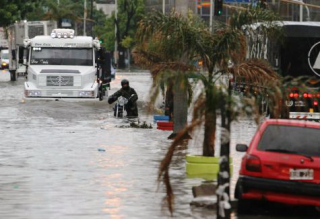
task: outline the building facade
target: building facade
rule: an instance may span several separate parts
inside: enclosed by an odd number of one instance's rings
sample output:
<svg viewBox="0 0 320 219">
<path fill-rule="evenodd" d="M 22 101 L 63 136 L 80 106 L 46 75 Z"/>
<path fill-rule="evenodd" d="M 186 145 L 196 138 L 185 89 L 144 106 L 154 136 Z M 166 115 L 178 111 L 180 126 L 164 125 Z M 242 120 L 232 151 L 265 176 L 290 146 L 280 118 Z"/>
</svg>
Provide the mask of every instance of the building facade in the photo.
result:
<svg viewBox="0 0 320 219">
<path fill-rule="evenodd" d="M 288 4 L 288 1 L 280 0 L 266 0 L 267 7 L 272 9 L 280 14 L 283 20 L 288 21 L 297 21 L 301 20 L 306 21 L 320 21 L 320 0 L 302 0 L 307 6 L 302 6 L 302 13 L 300 13 L 300 5 L 298 4 L 301 0 L 289 0 L 293 2 Z M 147 11 L 156 10 L 163 11 L 163 3 L 165 3 L 165 13 L 169 13 L 174 8 L 180 11 L 190 10 L 197 14 L 201 17 L 207 22 L 209 22 L 210 16 L 210 0 L 145 0 L 146 8 Z M 246 6 L 249 4 L 256 5 L 259 0 L 224 0 L 224 4 L 237 7 L 240 6 Z M 228 18 L 233 12 L 235 10 L 225 7 L 224 6 L 223 14 L 218 17 L 214 17 L 213 19 L 221 21 L 226 22 Z M 299 19 L 301 15 L 302 19 Z"/>
<path fill-rule="evenodd" d="M 96 0 L 96 6 L 97 10 L 101 10 L 100 9 L 107 15 L 105 16 L 110 16 L 115 9 L 116 7 L 115 0 Z"/>
</svg>

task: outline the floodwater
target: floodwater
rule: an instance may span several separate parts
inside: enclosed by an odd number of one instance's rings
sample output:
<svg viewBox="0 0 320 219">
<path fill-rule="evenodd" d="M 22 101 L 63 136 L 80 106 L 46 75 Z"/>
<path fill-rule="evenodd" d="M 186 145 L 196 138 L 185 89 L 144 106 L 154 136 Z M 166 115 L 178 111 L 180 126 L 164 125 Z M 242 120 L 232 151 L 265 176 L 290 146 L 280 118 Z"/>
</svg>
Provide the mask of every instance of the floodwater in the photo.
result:
<svg viewBox="0 0 320 219">
<path fill-rule="evenodd" d="M 147 103 L 151 79 L 149 73 L 131 74 L 118 74 L 116 80 L 112 82 L 110 95 L 119 88 L 121 79 L 128 78 L 131 86 L 135 88 L 139 96 L 140 121 L 153 125 L 153 129 L 143 129 L 125 128 L 129 125 L 124 120 L 113 118 L 112 107 L 105 101 L 100 102 L 88 101 L 81 102 L 73 101 L 52 101 L 45 100 L 23 101 L 23 85 L 24 79 L 20 78 L 17 82 L 11 82 L 8 71 L 1 71 L 0 76 L 0 218 L 9 219 L 142 219 L 171 218 L 169 212 L 161 205 L 165 194 L 163 185 L 157 183 L 157 178 L 159 163 L 164 156 L 171 141 L 167 139 L 171 132 L 157 130 L 152 115 L 147 115 L 143 110 Z M 188 178 L 185 173 L 185 163 L 184 156 L 188 153 L 201 154 L 201 135 L 194 137 L 186 150 L 181 150 L 176 157 L 170 170 L 171 180 L 175 195 L 174 218 L 214 218 L 216 212 L 209 209 L 190 206 L 193 197 L 191 187 L 200 185 L 204 180 L 197 178 Z M 242 154 L 234 151 L 235 143 L 249 143 L 258 126 L 253 121 L 245 119 L 233 125 L 231 151 L 234 161 L 234 167 L 231 190 L 232 195 L 237 177 Z M 217 147 L 217 156 L 219 151 Z"/>
</svg>

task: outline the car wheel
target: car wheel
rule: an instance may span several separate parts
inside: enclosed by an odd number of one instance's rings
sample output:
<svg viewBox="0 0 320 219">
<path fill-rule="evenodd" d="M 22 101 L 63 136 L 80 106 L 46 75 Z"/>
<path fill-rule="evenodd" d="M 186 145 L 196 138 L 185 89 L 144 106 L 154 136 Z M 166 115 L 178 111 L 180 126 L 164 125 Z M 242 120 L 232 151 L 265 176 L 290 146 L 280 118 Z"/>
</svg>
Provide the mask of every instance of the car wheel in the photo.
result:
<svg viewBox="0 0 320 219">
<path fill-rule="evenodd" d="M 254 209 L 254 204 L 252 200 L 249 200 L 240 198 L 239 200 L 238 198 L 237 210 L 237 214 L 240 215 L 248 214 L 252 214 L 252 210 Z"/>
<path fill-rule="evenodd" d="M 243 199 L 242 196 L 243 190 L 240 179 L 239 181 L 238 179 L 235 190 L 235 198 L 238 199 L 237 206 L 237 214 L 239 215 L 248 214 L 252 213 L 253 205 L 254 204 L 252 200 Z"/>
</svg>

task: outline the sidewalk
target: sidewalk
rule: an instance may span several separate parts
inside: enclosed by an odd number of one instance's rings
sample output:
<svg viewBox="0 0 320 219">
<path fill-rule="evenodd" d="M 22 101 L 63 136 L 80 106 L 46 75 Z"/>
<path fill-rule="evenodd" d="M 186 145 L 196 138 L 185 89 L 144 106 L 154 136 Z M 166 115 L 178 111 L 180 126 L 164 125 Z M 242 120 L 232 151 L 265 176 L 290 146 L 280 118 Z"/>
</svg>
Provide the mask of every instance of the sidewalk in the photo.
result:
<svg viewBox="0 0 320 219">
<path fill-rule="evenodd" d="M 136 73 L 143 74 L 150 74 L 150 71 L 148 70 L 138 69 L 134 68 L 132 69 L 116 69 L 116 73 L 127 74 L 138 74 Z"/>
</svg>

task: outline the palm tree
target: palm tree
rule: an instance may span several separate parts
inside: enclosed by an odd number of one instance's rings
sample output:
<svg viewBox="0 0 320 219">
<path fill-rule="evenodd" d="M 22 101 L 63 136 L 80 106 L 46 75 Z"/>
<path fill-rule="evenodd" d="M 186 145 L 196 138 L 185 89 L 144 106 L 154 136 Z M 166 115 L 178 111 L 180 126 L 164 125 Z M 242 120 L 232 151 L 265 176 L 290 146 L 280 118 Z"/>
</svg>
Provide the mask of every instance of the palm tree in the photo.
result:
<svg viewBox="0 0 320 219">
<path fill-rule="evenodd" d="M 82 7 L 79 3 L 75 3 L 69 0 L 61 0 L 59 5 L 58 5 L 56 0 L 47 0 L 46 2 L 46 6 L 49 10 L 43 15 L 43 19 L 46 20 L 53 20 L 57 21 L 58 25 L 60 25 L 62 19 L 69 19 L 74 23 L 79 20 L 80 20 L 81 15 Z"/>
<path fill-rule="evenodd" d="M 173 194 L 169 176 L 169 167 L 174 154 L 175 149 L 184 141 L 184 136 L 204 124 L 203 156 L 214 156 L 214 145 L 216 126 L 217 112 L 221 113 L 222 118 L 229 117 L 229 120 L 223 119 L 226 129 L 230 131 L 230 123 L 239 115 L 238 111 L 245 111 L 248 107 L 255 111 L 255 98 L 243 98 L 240 102 L 244 104 L 236 110 L 233 110 L 239 102 L 232 99 L 230 93 L 230 89 L 224 89 L 224 87 L 216 83 L 217 79 L 222 75 L 233 75 L 233 80 L 243 80 L 246 84 L 250 84 L 273 88 L 274 91 L 278 91 L 277 84 L 279 78 L 272 68 L 264 61 L 260 59 L 246 59 L 248 45 L 244 30 L 245 27 L 249 28 L 251 24 L 263 21 L 265 30 L 276 29 L 272 21 L 277 20 L 277 17 L 271 11 L 263 10 L 259 8 L 248 8 L 247 10 L 236 12 L 231 18 L 229 23 L 225 25 L 215 25 L 213 34 L 195 15 L 182 16 L 174 12 L 167 16 L 161 14 L 156 12 L 148 16 L 141 21 L 138 32 L 139 44 L 135 51 L 142 57 L 138 61 L 150 67 L 153 73 L 158 73 L 154 80 L 155 86 L 153 87 L 158 88 L 159 78 L 167 80 L 172 77 L 173 73 L 185 78 L 191 75 L 199 79 L 204 85 L 203 91 L 195 103 L 192 122 L 182 130 L 177 135 L 169 148 L 167 153 L 160 166 L 158 177 L 159 182 L 163 181 L 166 186 L 167 192 L 167 200 L 171 214 L 172 212 Z M 192 62 L 200 58 L 203 60 L 209 74 L 195 74 Z M 275 98 L 272 102 L 278 108 L 279 101 Z M 229 166 L 229 155 L 225 159 L 227 166 Z M 271 33 L 270 30 L 262 33 L 264 34 Z M 228 192 L 228 185 L 224 190 Z M 154 94 L 158 94 L 155 88 Z"/>
<path fill-rule="evenodd" d="M 174 84 L 174 124 L 173 137 L 186 126 L 187 120 L 188 98 L 191 99 L 191 92 L 188 96 L 189 87 L 186 72 L 193 72 L 195 69 L 193 62 L 197 56 L 196 47 L 198 46 L 194 44 L 197 38 L 197 30 L 205 28 L 205 24 L 199 18 L 195 17 L 190 14 L 187 18 L 179 13 L 173 11 L 168 18 L 159 12 L 152 13 L 140 22 L 137 34 L 138 45 L 134 48 L 134 54 L 136 63 L 143 65 L 150 69 L 154 77 L 153 96 L 154 98 L 158 94 L 160 85 L 163 83 L 168 84 Z M 188 137 L 188 133 L 185 133 L 184 138 Z"/>
</svg>

